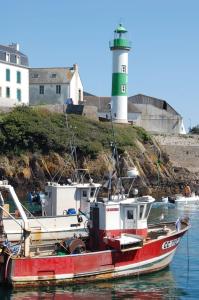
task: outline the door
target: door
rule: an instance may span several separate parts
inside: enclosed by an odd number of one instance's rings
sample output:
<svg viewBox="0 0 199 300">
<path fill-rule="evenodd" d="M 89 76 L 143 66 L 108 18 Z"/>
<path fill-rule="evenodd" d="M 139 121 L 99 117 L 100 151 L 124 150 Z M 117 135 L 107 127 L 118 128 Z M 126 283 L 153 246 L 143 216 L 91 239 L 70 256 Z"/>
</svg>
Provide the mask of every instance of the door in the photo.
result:
<svg viewBox="0 0 199 300">
<path fill-rule="evenodd" d="M 81 211 L 86 214 L 89 213 L 90 209 L 90 204 L 88 200 L 88 197 L 89 189 L 82 189 L 81 192 L 80 208 Z"/>
<path fill-rule="evenodd" d="M 136 208 L 132 207 L 125 207 L 124 210 L 124 229 L 135 229 L 136 225 Z"/>
</svg>

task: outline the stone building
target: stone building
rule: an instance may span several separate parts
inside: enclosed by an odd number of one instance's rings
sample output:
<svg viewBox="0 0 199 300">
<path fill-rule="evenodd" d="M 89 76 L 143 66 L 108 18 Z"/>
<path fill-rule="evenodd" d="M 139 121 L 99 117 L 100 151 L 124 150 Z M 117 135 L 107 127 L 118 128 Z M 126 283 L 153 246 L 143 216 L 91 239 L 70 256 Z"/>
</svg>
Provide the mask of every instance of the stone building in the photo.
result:
<svg viewBox="0 0 199 300">
<path fill-rule="evenodd" d="M 12 107 L 16 105 L 29 104 L 29 75 L 28 58 L 26 55 L 19 51 L 19 44 L 14 44 L 14 43 L 8 46 L 0 45 L 0 107 Z"/>
<path fill-rule="evenodd" d="M 131 115 L 131 112 L 129 112 L 129 121 L 134 121 L 137 125 L 142 127 L 146 130 L 151 132 L 177 134 L 186 134 L 185 130 L 182 117 L 167 101 L 148 96 L 140 94 L 136 95 L 128 98 L 128 101 L 133 104 L 136 109 L 141 113 L 137 115 L 135 120 Z"/>
<path fill-rule="evenodd" d="M 30 68 L 29 80 L 30 84 L 30 105 L 45 104 L 66 104 L 70 103 L 75 104 L 81 103 L 83 100 L 83 86 L 80 78 L 77 64 L 74 64 L 73 67 L 68 67 L 46 68 Z"/>
<path fill-rule="evenodd" d="M 146 130 L 150 132 L 157 133 L 182 134 L 186 133 L 184 128 L 182 116 L 173 108 L 169 105 L 167 101 L 144 95 L 138 94 L 139 95 L 132 96 L 128 98 L 128 121 L 138 126 L 142 127 Z M 110 119 L 110 107 L 111 97 L 99 97 L 86 93 L 84 95 L 84 105 L 87 106 L 87 105 L 91 106 L 92 105 L 97 107 L 98 112 L 98 117 L 103 120 Z"/>
</svg>

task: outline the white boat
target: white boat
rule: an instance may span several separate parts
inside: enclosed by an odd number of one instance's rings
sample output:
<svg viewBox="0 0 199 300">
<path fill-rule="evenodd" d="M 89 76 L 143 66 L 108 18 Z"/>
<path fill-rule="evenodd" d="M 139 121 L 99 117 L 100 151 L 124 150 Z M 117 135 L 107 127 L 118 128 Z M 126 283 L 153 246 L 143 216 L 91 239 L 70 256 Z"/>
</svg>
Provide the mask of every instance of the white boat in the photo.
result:
<svg viewBox="0 0 199 300">
<path fill-rule="evenodd" d="M 179 205 L 199 205 L 199 196 L 197 195 L 195 195 L 195 193 L 190 194 L 192 195 L 185 197 L 187 196 L 181 195 L 177 195 L 175 201 L 174 199 L 174 204 Z"/>
<path fill-rule="evenodd" d="M 164 204 L 173 204 L 177 206 L 181 206 L 196 205 L 194 206 L 199 205 L 199 196 L 194 194 L 193 192 L 190 196 L 186 196 L 182 194 L 178 194 L 171 197 L 170 196 L 161 198 L 161 202 Z"/>
<path fill-rule="evenodd" d="M 45 186 L 45 199 L 42 200 L 41 207 L 41 215 L 33 216 L 27 209 L 26 212 L 31 230 L 31 240 L 53 240 L 58 239 L 58 240 L 80 234 L 80 235 L 85 236 L 87 235 L 87 223 L 88 219 L 87 214 L 90 209 L 90 203 L 96 199 L 101 184 L 91 182 L 84 183 L 74 183 L 61 185 L 61 184 L 50 182 Z M 21 240 L 23 229 L 23 221 L 19 213 L 21 204 L 12 186 L 6 181 L 0 181 L 0 190 L 2 191 L 1 198 L 1 206 L 3 209 L 3 223 L 5 232 L 9 241 L 17 241 Z M 8 191 L 15 207 L 14 212 L 9 212 L 9 205 L 5 203 L 2 194 L 6 187 Z"/>
</svg>

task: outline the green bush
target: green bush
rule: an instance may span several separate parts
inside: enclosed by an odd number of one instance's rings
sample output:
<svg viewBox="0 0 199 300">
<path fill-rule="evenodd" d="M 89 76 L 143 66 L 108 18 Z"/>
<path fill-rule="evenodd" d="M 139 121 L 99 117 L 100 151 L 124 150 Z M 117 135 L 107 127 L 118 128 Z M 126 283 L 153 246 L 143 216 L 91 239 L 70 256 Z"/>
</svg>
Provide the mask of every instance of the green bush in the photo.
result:
<svg viewBox="0 0 199 300">
<path fill-rule="evenodd" d="M 149 133 L 145 131 L 142 127 L 137 127 L 137 134 L 140 141 L 145 143 L 147 142 L 151 142 L 151 138 Z"/>
<path fill-rule="evenodd" d="M 189 132 L 192 134 L 199 134 L 199 125 L 197 125 L 195 126 L 191 128 L 190 128 Z"/>
<path fill-rule="evenodd" d="M 114 134 L 112 128 L 112 124 L 108 122 L 100 122 L 88 119 L 85 117 L 77 115 L 68 115 L 66 120 L 66 116 L 63 114 L 53 113 L 38 107 L 34 108 L 26 107 L 16 107 L 11 113 L 0 115 L 0 151 L 3 153 L 12 153 L 18 155 L 26 151 L 35 152 L 48 153 L 52 151 L 62 153 L 70 151 L 70 144 L 72 139 L 74 144 L 76 144 L 78 152 L 80 155 L 96 157 L 102 149 L 110 149 L 110 143 L 115 141 L 120 152 L 124 152 L 125 149 L 129 147 L 135 147 L 135 139 L 138 138 L 143 141 L 147 142 L 150 138 L 146 132 L 141 128 L 137 128 L 130 125 L 122 125 L 114 124 Z"/>
<path fill-rule="evenodd" d="M 5 152 L 10 151 L 17 153 L 23 151 L 28 150 L 32 152 L 39 151 L 46 153 L 50 151 L 64 151 L 66 148 L 66 132 L 65 128 L 64 117 L 57 114 L 44 111 L 37 111 L 29 107 L 18 107 L 10 113 L 2 116 L 1 121 L 1 133 L 2 137 L 0 136 L 1 143 L 0 146 L 0 150 Z"/>
</svg>

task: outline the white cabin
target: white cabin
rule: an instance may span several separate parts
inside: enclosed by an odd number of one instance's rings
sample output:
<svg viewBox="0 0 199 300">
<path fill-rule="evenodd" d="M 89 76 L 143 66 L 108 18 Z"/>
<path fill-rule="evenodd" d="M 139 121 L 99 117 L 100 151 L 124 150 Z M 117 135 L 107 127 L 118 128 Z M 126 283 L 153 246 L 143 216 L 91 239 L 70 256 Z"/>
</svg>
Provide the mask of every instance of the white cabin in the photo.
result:
<svg viewBox="0 0 199 300">
<path fill-rule="evenodd" d="M 135 240 L 135 235 L 144 238 L 147 236 L 147 220 L 151 209 L 152 203 L 156 200 L 150 196 L 142 196 L 144 197 L 130 198 L 118 202 L 114 201 L 109 201 L 93 203 L 91 205 L 91 211 L 90 215 L 91 221 L 90 227 L 92 232 L 97 234 L 93 235 L 92 246 L 96 249 L 105 249 L 109 246 L 115 248 L 115 243 L 119 245 L 116 247 L 121 247 L 120 243 L 121 237 L 124 241 L 124 235 L 133 235 Z M 101 241 L 99 244 L 99 237 L 102 237 Z"/>
<path fill-rule="evenodd" d="M 98 191 L 102 184 L 92 183 L 75 183 L 64 185 L 60 185 L 59 183 L 49 182 L 45 189 L 46 195 L 45 215 L 50 216 L 56 216 L 68 214 L 67 213 L 69 209 L 75 209 L 77 214 L 79 210 L 84 213 L 89 213 L 90 209 L 90 202 L 93 202 L 97 198 Z"/>
</svg>

